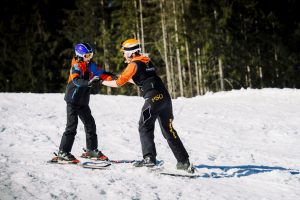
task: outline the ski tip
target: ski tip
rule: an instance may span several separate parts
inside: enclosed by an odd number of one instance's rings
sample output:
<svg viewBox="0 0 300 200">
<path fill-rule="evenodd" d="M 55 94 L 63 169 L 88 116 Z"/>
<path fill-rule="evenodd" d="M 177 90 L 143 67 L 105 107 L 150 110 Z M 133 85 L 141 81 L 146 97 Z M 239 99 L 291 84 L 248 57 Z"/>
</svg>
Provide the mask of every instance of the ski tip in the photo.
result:
<svg viewBox="0 0 300 200">
<path fill-rule="evenodd" d="M 71 163 L 76 164 L 80 163 L 80 160 L 76 159 L 74 160 L 72 160 Z"/>
<path fill-rule="evenodd" d="M 56 161 L 52 160 L 48 160 L 47 163 L 53 164 L 54 163 L 59 163 Z"/>
<path fill-rule="evenodd" d="M 56 156 L 54 157 L 50 160 L 47 161 L 47 163 L 57 163 L 58 161 L 58 157 Z"/>
</svg>

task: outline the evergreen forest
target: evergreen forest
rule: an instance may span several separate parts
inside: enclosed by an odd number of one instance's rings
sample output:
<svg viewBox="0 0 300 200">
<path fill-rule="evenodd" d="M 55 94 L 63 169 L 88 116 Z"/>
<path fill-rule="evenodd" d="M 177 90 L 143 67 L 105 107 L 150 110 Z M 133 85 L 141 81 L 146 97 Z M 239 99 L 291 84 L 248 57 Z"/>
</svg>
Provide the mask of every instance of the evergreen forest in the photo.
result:
<svg viewBox="0 0 300 200">
<path fill-rule="evenodd" d="M 69 72 L 71 60 L 74 55 L 74 45 L 79 42 L 88 42 L 94 47 L 95 52 L 93 60 L 109 71 L 120 75 L 125 66 L 123 57 L 119 49 L 121 42 L 129 38 L 136 38 L 141 42 L 142 52 L 149 55 L 156 67 L 158 75 L 163 79 L 172 97 L 191 97 L 211 92 L 225 91 L 244 88 L 300 88 L 300 20 L 300 1 L 296 0 L 123 0 L 6 0 L 2 0 L 0 11 L 0 92 L 30 92 L 39 93 L 64 92 Z M 138 87 L 127 83 L 124 88 L 112 89 L 102 86 L 99 93 L 106 94 L 139 95 Z"/>
</svg>

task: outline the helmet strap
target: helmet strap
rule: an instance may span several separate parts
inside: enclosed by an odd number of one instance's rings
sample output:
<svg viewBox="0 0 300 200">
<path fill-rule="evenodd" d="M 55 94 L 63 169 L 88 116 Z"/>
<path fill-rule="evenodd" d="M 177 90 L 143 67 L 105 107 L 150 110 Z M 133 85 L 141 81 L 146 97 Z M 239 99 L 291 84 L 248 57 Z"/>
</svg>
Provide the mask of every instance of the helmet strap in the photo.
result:
<svg viewBox="0 0 300 200">
<path fill-rule="evenodd" d="M 136 56 L 140 56 L 140 54 L 141 56 L 140 51 L 138 51 L 134 53 L 133 52 L 132 56 L 135 55 Z"/>
<path fill-rule="evenodd" d="M 75 59 L 80 62 L 83 62 L 84 60 L 84 58 L 79 56 L 75 56 Z"/>
</svg>

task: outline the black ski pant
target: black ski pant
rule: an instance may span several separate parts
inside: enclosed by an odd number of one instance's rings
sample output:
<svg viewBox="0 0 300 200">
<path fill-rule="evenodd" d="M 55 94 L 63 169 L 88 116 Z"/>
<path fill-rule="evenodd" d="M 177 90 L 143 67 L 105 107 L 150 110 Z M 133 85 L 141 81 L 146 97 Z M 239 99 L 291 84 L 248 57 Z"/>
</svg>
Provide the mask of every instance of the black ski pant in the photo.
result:
<svg viewBox="0 0 300 200">
<path fill-rule="evenodd" d="M 140 138 L 142 149 L 143 157 L 149 156 L 156 157 L 156 149 L 154 141 L 154 131 L 155 123 L 156 119 L 158 119 L 162 133 L 173 153 L 178 162 L 183 162 L 187 160 L 189 156 L 184 146 L 172 124 L 173 118 L 172 103 L 168 92 L 159 92 L 155 90 L 151 90 L 144 98 L 146 99 L 144 104 L 142 110 L 141 116 L 139 122 L 139 130 Z"/>
<path fill-rule="evenodd" d="M 98 141 L 96 131 L 96 127 L 94 119 L 92 115 L 91 116 L 91 111 L 88 105 L 83 106 L 75 105 L 68 103 L 67 104 L 67 122 L 65 131 L 63 134 L 60 145 L 59 150 L 66 152 L 71 152 L 72 147 L 75 139 L 75 136 L 77 132 L 78 121 L 78 117 L 80 118 L 84 125 L 86 136 L 86 145 L 87 149 L 92 150 L 93 150 L 97 149 L 98 145 Z"/>
</svg>

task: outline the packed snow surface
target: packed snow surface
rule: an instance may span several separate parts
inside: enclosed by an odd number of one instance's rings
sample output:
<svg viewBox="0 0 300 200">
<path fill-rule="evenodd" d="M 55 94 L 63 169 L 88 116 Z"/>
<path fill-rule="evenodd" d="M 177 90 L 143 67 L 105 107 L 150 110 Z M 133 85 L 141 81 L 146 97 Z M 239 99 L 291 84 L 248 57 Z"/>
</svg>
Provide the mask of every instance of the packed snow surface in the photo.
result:
<svg viewBox="0 0 300 200">
<path fill-rule="evenodd" d="M 74 165 L 57 165 L 47 163 L 57 151 L 66 123 L 66 104 L 63 99 L 64 94 L 0 93 L 0 200 L 21 199 L 86 199 L 90 200 L 97 199 L 163 199 L 191 199 L 266 200 L 300 200 L 300 90 L 294 89 L 266 89 L 260 90 L 246 89 L 236 91 L 212 93 L 192 98 L 178 98 L 173 100 L 174 120 L 174 127 L 177 131 L 190 156 L 191 161 L 197 169 L 198 178 L 173 177 L 159 174 L 159 170 L 155 171 L 144 168 L 135 168 L 130 164 L 114 164 L 107 170 L 93 170 Z M 99 149 L 112 159 L 142 159 L 138 128 L 138 121 L 143 101 L 141 97 L 93 95 L 90 102 L 90 106 L 96 122 L 99 145 Z M 164 160 L 164 170 L 175 172 L 176 161 L 160 131 L 158 123 L 156 124 L 155 139 L 158 155 L 157 160 Z M 84 127 L 80 121 L 75 141 L 72 152 L 79 159 L 85 144 L 85 136 Z"/>
</svg>

